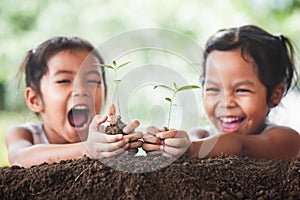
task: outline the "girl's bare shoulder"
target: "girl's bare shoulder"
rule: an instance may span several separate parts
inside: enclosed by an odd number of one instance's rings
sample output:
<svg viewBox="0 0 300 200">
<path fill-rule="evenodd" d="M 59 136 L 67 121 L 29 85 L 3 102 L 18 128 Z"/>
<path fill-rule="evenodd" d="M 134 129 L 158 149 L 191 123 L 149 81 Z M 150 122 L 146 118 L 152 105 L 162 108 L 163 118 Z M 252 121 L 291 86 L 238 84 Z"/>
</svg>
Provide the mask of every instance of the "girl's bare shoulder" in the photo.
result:
<svg viewBox="0 0 300 200">
<path fill-rule="evenodd" d="M 6 133 L 5 138 L 6 142 L 14 141 L 19 140 L 26 140 L 30 142 L 33 142 L 33 138 L 32 131 L 29 131 L 31 130 L 25 127 L 27 126 L 21 125 L 17 125 L 9 128 Z"/>
<path fill-rule="evenodd" d="M 295 140 L 299 142 L 300 142 L 300 134 L 295 130 L 289 127 L 285 126 L 281 126 L 273 124 L 271 124 L 267 126 L 261 134 L 262 136 L 266 136 L 283 140 Z"/>
<path fill-rule="evenodd" d="M 292 128 L 285 126 L 278 125 L 274 124 L 267 124 L 266 128 L 262 131 L 263 134 L 274 133 L 289 133 L 299 135 L 299 133 L 295 130 Z"/>
</svg>

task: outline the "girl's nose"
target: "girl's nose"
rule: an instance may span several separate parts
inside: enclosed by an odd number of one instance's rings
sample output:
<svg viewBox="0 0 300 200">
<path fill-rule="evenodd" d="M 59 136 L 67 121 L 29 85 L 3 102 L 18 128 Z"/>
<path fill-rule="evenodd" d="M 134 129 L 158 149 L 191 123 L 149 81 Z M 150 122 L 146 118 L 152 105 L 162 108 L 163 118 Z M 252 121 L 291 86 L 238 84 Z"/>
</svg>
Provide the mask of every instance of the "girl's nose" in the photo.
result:
<svg viewBox="0 0 300 200">
<path fill-rule="evenodd" d="M 86 85 L 82 83 L 78 83 L 78 81 L 75 85 L 74 83 L 74 87 L 72 92 L 72 96 L 86 97 L 89 96 L 89 91 Z"/>
<path fill-rule="evenodd" d="M 234 96 L 231 94 L 227 93 L 224 95 L 223 96 L 221 100 L 221 106 L 225 108 L 231 108 L 236 106 L 236 104 Z"/>
</svg>

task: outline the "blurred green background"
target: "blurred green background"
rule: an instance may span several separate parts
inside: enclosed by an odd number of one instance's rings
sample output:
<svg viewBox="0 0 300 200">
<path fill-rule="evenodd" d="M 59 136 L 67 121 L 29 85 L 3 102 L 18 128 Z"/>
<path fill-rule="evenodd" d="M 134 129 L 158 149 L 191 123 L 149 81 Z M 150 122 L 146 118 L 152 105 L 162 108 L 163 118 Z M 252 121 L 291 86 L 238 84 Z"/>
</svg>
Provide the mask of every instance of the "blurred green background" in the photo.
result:
<svg viewBox="0 0 300 200">
<path fill-rule="evenodd" d="M 298 47 L 300 46 L 300 0 L 269 0 L 264 1 L 256 0 L 212 0 L 208 1 L 190 0 L 108 0 L 71 0 L 67 1 L 57 0 L 33 0 L 25 2 L 21 0 L 13 0 L 9 1 L 0 1 L 0 95 L 0 166 L 8 166 L 7 153 L 4 140 L 5 131 L 11 126 L 20 123 L 37 120 L 27 108 L 24 99 L 24 80 L 16 78 L 16 74 L 26 52 L 45 40 L 57 35 L 78 36 L 85 38 L 96 46 L 114 36 L 123 32 L 139 28 L 167 28 L 183 34 L 195 40 L 198 44 L 203 46 L 208 37 L 220 29 L 247 24 L 254 24 L 262 27 L 272 33 L 282 33 L 291 38 Z M 296 59 L 299 60 L 299 51 L 296 51 Z"/>
</svg>

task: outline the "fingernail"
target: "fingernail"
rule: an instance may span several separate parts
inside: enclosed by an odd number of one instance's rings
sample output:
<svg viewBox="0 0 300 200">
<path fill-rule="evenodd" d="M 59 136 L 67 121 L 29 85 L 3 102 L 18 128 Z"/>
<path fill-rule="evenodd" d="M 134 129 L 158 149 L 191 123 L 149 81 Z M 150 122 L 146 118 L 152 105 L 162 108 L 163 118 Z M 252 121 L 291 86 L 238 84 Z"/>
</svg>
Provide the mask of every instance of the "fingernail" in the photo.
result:
<svg viewBox="0 0 300 200">
<path fill-rule="evenodd" d="M 129 142 L 129 138 L 125 138 L 124 142 L 125 140 L 125 143 L 128 143 Z"/>
<path fill-rule="evenodd" d="M 164 146 L 162 144 L 160 147 L 160 150 L 164 150 Z"/>
<path fill-rule="evenodd" d="M 97 123 L 100 123 L 102 120 L 103 122 L 106 116 L 102 116 L 98 115 L 96 116 L 97 120 Z"/>
<path fill-rule="evenodd" d="M 162 135 L 162 133 L 158 133 L 157 132 L 156 137 L 161 137 Z"/>
<path fill-rule="evenodd" d="M 135 126 L 139 126 L 140 124 L 141 123 L 137 120 L 134 120 L 133 122 Z"/>
</svg>

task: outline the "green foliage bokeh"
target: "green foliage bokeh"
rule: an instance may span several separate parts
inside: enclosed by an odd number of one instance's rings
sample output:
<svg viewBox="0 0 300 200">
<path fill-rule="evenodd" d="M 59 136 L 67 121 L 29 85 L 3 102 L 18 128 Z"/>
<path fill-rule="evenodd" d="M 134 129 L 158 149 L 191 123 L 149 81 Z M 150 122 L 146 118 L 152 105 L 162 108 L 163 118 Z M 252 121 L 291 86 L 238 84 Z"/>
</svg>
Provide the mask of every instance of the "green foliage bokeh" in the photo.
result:
<svg viewBox="0 0 300 200">
<path fill-rule="evenodd" d="M 10 89 L 5 89 L 5 101 L 4 106 L 8 109 L 15 109 L 26 108 L 25 104 L 19 102 L 23 96 L 18 96 L 17 85 L 15 76 L 19 66 L 27 51 L 33 48 L 44 40 L 57 35 L 78 36 L 83 37 L 89 40 L 95 45 L 97 45 L 113 36 L 123 32 L 139 28 L 151 27 L 158 28 L 165 28 L 177 31 L 190 37 L 203 46 L 208 37 L 219 29 L 246 24 L 255 24 L 261 26 L 267 30 L 274 33 L 282 33 L 288 36 L 298 45 L 300 42 L 298 19 L 300 18 L 300 0 L 272 0 L 268 1 L 250 0 L 246 1 L 230 0 L 223 1 L 213 0 L 208 2 L 206 1 L 190 0 L 186 1 L 182 0 L 166 0 L 162 1 L 156 0 L 151 1 L 143 0 L 130 0 L 126 2 L 119 0 L 103 1 L 105 0 L 91 0 L 87 1 L 73 0 L 68 1 L 54 0 L 33 0 L 25 3 L 22 0 L 0 1 L 0 60 L 1 66 L 0 83 Z M 296 57 L 299 58 L 298 52 Z"/>
</svg>

